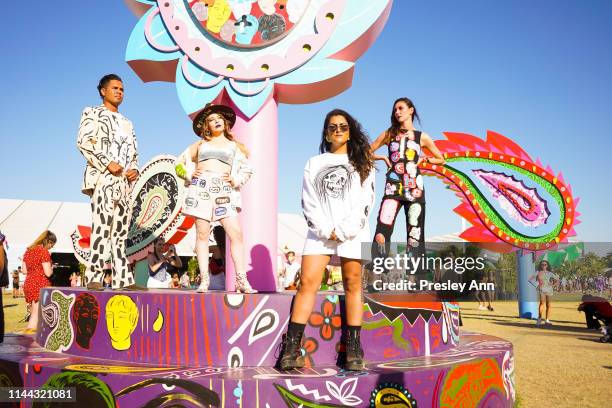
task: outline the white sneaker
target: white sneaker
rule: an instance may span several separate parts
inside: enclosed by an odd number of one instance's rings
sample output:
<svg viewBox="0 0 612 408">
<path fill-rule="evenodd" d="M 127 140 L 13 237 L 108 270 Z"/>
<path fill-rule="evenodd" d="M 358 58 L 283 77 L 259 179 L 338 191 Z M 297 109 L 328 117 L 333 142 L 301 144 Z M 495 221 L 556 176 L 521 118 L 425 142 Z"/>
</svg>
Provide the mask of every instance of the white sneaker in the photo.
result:
<svg viewBox="0 0 612 408">
<path fill-rule="evenodd" d="M 552 325 L 552 322 L 551 321 L 547 319 L 545 322 L 546 325 Z"/>
<path fill-rule="evenodd" d="M 487 310 L 485 306 L 481 305 L 479 305 L 478 310 Z"/>
<path fill-rule="evenodd" d="M 538 318 L 536 324 L 536 326 L 541 326 L 542 324 L 542 319 L 540 318 Z"/>
</svg>

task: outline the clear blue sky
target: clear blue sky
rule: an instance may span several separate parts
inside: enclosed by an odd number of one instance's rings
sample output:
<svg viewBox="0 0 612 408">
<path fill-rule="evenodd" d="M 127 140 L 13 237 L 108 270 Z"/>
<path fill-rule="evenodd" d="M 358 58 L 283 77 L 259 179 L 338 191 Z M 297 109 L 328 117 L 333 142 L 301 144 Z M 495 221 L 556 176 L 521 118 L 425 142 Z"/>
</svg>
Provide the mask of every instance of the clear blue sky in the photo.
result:
<svg viewBox="0 0 612 408">
<path fill-rule="evenodd" d="M 577 227 L 579 238 L 588 241 L 612 241 L 610 162 L 612 118 L 612 48 L 612 3 L 608 0 L 472 1 L 425 1 L 395 0 L 390 19 L 375 45 L 358 61 L 352 88 L 331 100 L 311 105 L 280 105 L 280 160 L 279 211 L 298 213 L 303 163 L 317 151 L 323 114 L 337 106 L 354 114 L 373 137 L 387 126 L 392 100 L 407 95 L 414 100 L 423 120 L 423 129 L 435 139 L 442 137 L 441 131 L 467 132 L 483 137 L 488 128 L 510 137 L 555 170 L 561 170 L 581 200 L 579 207 L 583 223 Z M 142 83 L 124 61 L 125 46 L 136 19 L 121 0 L 93 1 L 66 0 L 54 2 L 6 2 L 3 23 L 0 27 L 2 50 L 2 108 L 0 112 L 0 198 L 70 201 L 88 201 L 79 191 L 85 161 L 74 146 L 81 108 L 99 103 L 95 87 L 100 76 L 115 71 L 125 80 L 126 98 L 120 110 L 135 123 L 142 164 L 158 153 L 177 153 L 194 140 L 187 117 L 179 105 L 174 83 Z M 459 231 L 461 222 L 451 211 L 459 202 L 437 179 L 427 178 L 427 236 Z"/>
</svg>

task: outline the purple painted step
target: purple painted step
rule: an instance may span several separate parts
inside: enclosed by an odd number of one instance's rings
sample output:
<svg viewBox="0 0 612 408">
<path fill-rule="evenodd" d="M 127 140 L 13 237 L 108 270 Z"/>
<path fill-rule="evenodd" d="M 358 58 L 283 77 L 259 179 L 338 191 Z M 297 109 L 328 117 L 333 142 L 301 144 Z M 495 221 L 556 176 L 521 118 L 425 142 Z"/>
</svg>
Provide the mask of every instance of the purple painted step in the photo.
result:
<svg viewBox="0 0 612 408">
<path fill-rule="evenodd" d="M 200 407 L 204 406 L 258 408 L 304 407 L 308 408 L 401 406 L 414 408 L 441 407 L 512 407 L 515 399 L 513 350 L 511 343 L 494 337 L 463 332 L 460 344 L 456 347 L 437 354 L 368 364 L 368 370 L 363 372 L 345 372 L 332 365 L 282 373 L 270 367 L 243 368 L 179 366 L 170 367 L 151 364 L 114 362 L 50 352 L 33 346 L 31 337 L 8 335 L 5 344 L 0 344 L 0 378 L 4 379 L 3 386 L 44 388 L 60 383 L 62 388 L 75 386 L 77 402 L 67 406 L 97 408 L 159 407 L 170 402 L 186 407 Z M 22 406 L 32 406 L 27 400 Z"/>
<path fill-rule="evenodd" d="M 70 288 L 44 288 L 42 292 L 37 342 L 50 351 L 64 352 L 76 356 L 84 356 L 128 363 L 139 362 L 163 365 L 229 367 L 272 367 L 276 364 L 275 352 L 288 323 L 293 292 L 245 295 L 216 292 L 201 294 L 190 291 L 168 290 L 151 290 L 146 292 L 122 291 L 100 291 L 96 292 Z M 458 342 L 458 305 L 441 302 L 429 295 L 413 296 L 386 294 L 365 298 L 362 338 L 366 361 L 380 361 L 434 354 L 448 349 Z M 332 291 L 319 294 L 305 333 L 303 351 L 310 366 L 331 366 L 337 363 L 337 351 L 341 349 L 341 310 L 345 299 Z"/>
</svg>

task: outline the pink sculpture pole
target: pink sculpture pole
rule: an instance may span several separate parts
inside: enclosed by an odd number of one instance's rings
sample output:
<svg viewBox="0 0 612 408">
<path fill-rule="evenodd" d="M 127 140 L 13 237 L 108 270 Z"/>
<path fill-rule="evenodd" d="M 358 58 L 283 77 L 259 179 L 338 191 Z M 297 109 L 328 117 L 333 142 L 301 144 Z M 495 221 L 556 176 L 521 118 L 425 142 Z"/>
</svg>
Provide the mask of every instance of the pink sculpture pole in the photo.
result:
<svg viewBox="0 0 612 408">
<path fill-rule="evenodd" d="M 250 152 L 249 163 L 254 169 L 254 174 L 241 191 L 243 208 L 239 216 L 243 234 L 245 262 L 249 280 L 253 287 L 261 291 L 272 291 L 276 290 L 277 231 L 278 177 L 278 106 L 274 98 L 269 98 L 258 113 L 249 120 L 237 109 L 229 98 L 225 96 L 221 102 L 235 109 L 237 113 L 237 119 L 233 131 L 237 139 L 246 145 Z M 235 291 L 235 272 L 233 262 L 226 262 L 226 291 Z M 231 259 L 230 247 L 226 245 L 226 261 Z"/>
</svg>

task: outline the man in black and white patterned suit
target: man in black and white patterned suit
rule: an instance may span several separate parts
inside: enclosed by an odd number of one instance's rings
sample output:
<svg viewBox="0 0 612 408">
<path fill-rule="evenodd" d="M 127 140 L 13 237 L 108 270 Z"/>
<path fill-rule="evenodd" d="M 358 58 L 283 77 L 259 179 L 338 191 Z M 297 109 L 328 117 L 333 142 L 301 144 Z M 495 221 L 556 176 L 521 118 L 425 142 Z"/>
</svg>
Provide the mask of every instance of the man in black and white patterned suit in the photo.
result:
<svg viewBox="0 0 612 408">
<path fill-rule="evenodd" d="M 122 79 L 114 74 L 108 74 L 101 78 L 97 89 L 103 101 L 101 106 L 85 108 L 82 113 L 76 145 L 87 161 L 82 188 L 83 193 L 91 197 L 92 213 L 92 229 L 90 241 L 90 255 L 88 269 L 85 275 L 85 283 L 89 289 L 101 289 L 106 261 L 110 259 L 112 266 L 112 288 L 134 288 L 134 273 L 129 269 L 126 254 L 126 242 L 131 216 L 131 184 L 138 176 L 138 159 L 136 138 L 131 121 L 119 113 L 118 109 L 123 100 L 124 94 Z"/>
</svg>

